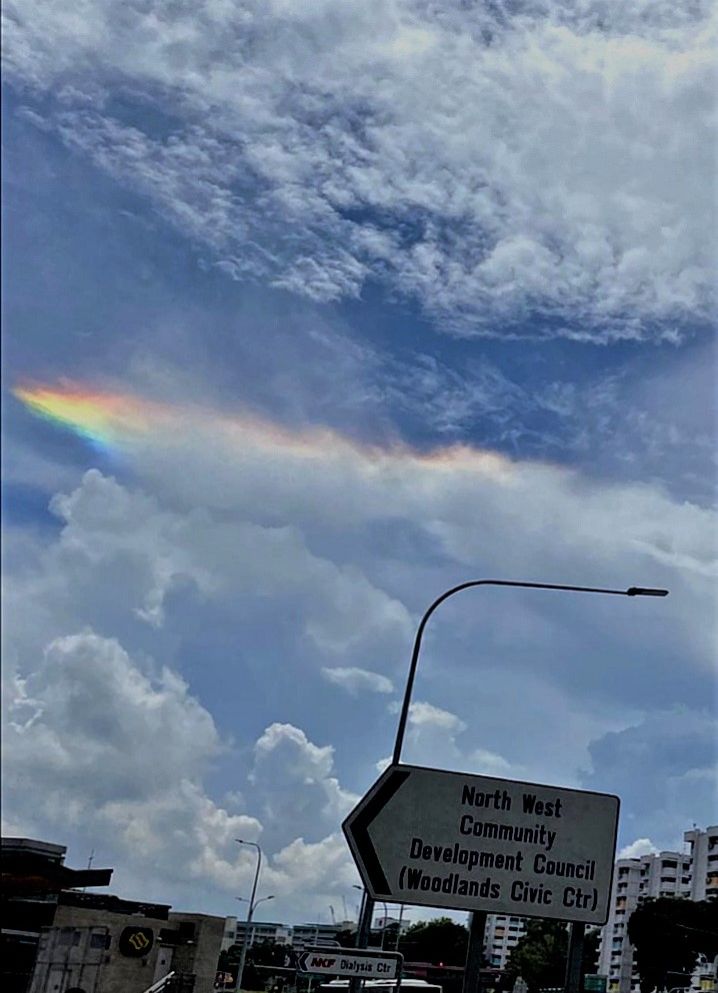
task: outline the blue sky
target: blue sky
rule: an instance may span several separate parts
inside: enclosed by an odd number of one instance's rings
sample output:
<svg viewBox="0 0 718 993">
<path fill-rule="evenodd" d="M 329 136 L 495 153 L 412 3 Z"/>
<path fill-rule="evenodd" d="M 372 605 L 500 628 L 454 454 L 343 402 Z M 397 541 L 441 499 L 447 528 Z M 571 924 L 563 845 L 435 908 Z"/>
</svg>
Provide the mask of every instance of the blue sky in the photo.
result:
<svg viewBox="0 0 718 993">
<path fill-rule="evenodd" d="M 233 838 L 260 839 L 268 858 L 262 887 L 275 894 L 274 917 L 300 921 L 340 909 L 357 879 L 338 825 L 389 754 L 413 631 L 424 608 L 442 588 L 479 576 L 624 587 L 636 583 L 669 587 L 667 601 L 620 601 L 483 590 L 446 605 L 428 633 L 405 757 L 426 764 L 617 792 L 623 801 L 619 844 L 637 851 L 680 845 L 683 828 L 716 820 L 715 544 L 714 145 L 711 140 L 714 14 L 698 3 L 469 4 L 241 2 L 130 6 L 95 0 L 74 6 L 7 3 L 4 156 L 5 829 L 68 844 L 76 865 L 94 848 L 98 862 L 114 866 L 117 893 L 225 914 L 251 885 L 252 859 Z M 26 380 L 127 396 L 175 412 L 181 431 L 150 426 L 139 444 L 99 448 L 24 408 L 10 391 Z"/>
</svg>

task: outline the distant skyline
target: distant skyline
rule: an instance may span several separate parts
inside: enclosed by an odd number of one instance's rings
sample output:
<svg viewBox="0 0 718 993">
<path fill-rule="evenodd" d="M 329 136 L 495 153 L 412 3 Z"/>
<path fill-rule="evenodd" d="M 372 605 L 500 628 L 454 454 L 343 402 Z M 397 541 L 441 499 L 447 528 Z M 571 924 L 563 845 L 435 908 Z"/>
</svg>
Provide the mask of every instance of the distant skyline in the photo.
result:
<svg viewBox="0 0 718 993">
<path fill-rule="evenodd" d="M 717 822 L 715 273 L 715 5 L 693 0 L 459 2 L 414 0 L 209 0 L 188 4 L 8 0 L 4 7 L 3 184 L 4 465 L 3 831 L 68 845 L 68 863 L 115 866 L 112 893 L 227 916 L 250 891 L 255 857 L 233 839 L 259 840 L 265 853 L 261 892 L 274 894 L 271 917 L 296 924 L 342 906 L 358 880 L 339 824 L 390 756 L 415 626 L 434 596 L 462 580 L 485 577 L 611 587 L 666 586 L 671 596 L 653 601 L 489 589 L 469 591 L 442 606 L 427 630 L 404 752 L 407 762 L 620 794 L 619 851 L 676 849 L 687 827 Z"/>
</svg>

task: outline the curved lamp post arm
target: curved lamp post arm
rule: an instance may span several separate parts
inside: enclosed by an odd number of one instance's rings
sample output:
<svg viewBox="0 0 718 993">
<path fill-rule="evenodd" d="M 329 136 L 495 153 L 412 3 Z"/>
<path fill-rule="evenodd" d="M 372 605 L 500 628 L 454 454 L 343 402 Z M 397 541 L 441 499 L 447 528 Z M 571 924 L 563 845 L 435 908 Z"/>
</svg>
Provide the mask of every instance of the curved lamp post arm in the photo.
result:
<svg viewBox="0 0 718 993">
<path fill-rule="evenodd" d="M 668 594 L 668 590 L 640 587 L 630 587 L 624 590 L 588 587 L 569 585 L 485 579 L 463 582 L 444 592 L 428 608 L 420 621 L 415 638 L 403 702 L 397 730 L 392 762 L 396 765 L 400 763 L 401 752 L 408 717 L 412 691 L 424 630 L 428 620 L 441 603 L 455 594 L 469 588 L 489 585 L 493 586 L 589 593 L 629 596 L 650 596 L 663 597 Z"/>
<path fill-rule="evenodd" d="M 274 895 L 270 895 L 256 900 L 253 906 L 253 913 L 255 909 L 256 911 L 257 906 L 263 902 L 275 899 Z"/>
<path fill-rule="evenodd" d="M 241 839 L 235 839 L 238 844 L 251 846 L 257 849 L 257 864 L 248 908 L 248 912 L 246 922 L 246 930 L 239 963 L 236 989 L 241 991 L 241 987 L 249 942 L 251 929 L 250 927 L 255 906 L 255 899 L 258 881 L 261 867 L 262 855 L 262 850 L 258 843 Z"/>
</svg>

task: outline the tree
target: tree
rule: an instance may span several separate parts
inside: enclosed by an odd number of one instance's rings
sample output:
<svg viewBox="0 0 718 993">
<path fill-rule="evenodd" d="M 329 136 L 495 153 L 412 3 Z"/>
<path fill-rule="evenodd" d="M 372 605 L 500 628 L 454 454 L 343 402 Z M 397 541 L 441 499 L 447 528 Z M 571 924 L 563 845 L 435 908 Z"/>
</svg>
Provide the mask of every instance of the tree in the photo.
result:
<svg viewBox="0 0 718 993">
<path fill-rule="evenodd" d="M 512 952 L 507 965 L 507 976 L 513 979 L 521 976 L 532 991 L 542 987 L 563 986 L 566 972 L 568 945 L 568 930 L 565 922 L 538 919 L 528 921 L 525 934 L 520 938 Z M 583 952 L 582 969 L 584 973 L 592 970 L 595 965 L 600 934 L 599 930 L 593 930 L 586 933 Z"/>
<path fill-rule="evenodd" d="M 450 918 L 444 917 L 425 922 L 420 922 L 411 926 L 399 941 L 399 950 L 407 961 L 422 962 L 429 962 L 436 965 L 464 965 L 468 946 L 468 928 L 453 922 Z"/>
<path fill-rule="evenodd" d="M 710 959 L 718 955 L 718 901 L 691 901 L 682 898 L 664 898 L 646 900 L 632 914 L 628 923 L 628 937 L 635 950 L 635 959 L 639 974 L 642 993 L 689 984 L 690 976 L 702 953 Z"/>
<path fill-rule="evenodd" d="M 396 948 L 399 935 L 399 923 L 391 923 L 384 928 L 383 935 L 383 947 L 387 950 L 393 951 Z"/>
<path fill-rule="evenodd" d="M 271 939 L 265 939 L 260 942 L 255 942 L 248 948 L 247 953 L 242 984 L 244 989 L 259 990 L 264 988 L 263 975 L 269 975 L 265 970 L 260 970 L 256 966 L 287 968 L 294 968 L 296 964 L 296 954 L 291 945 L 278 943 Z M 235 943 L 228 950 L 220 952 L 218 967 L 218 971 L 231 973 L 236 980 L 242 947 L 241 943 Z"/>
<path fill-rule="evenodd" d="M 296 956 L 291 945 L 286 945 L 270 939 L 264 939 L 263 941 L 253 943 L 248 950 L 246 962 L 253 965 L 285 967 L 293 967 L 296 963 Z"/>
<path fill-rule="evenodd" d="M 561 986 L 565 978 L 568 938 L 566 926 L 561 922 L 542 920 L 527 921 L 526 932 L 519 940 L 511 953 L 507 967 L 507 973 L 513 978 L 521 976 L 532 991 L 544 986 Z"/>
</svg>

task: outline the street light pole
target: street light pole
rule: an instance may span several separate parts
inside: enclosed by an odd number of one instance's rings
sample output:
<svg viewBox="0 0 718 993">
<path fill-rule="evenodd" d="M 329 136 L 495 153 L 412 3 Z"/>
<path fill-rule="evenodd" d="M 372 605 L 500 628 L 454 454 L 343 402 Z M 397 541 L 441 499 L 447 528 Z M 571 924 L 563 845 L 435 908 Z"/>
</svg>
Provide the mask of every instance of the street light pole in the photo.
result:
<svg viewBox="0 0 718 993">
<path fill-rule="evenodd" d="M 578 586 L 573 585 L 485 579 L 464 582 L 446 591 L 434 600 L 421 619 L 416 633 L 396 736 L 392 763 L 398 765 L 401 761 L 401 754 L 409 713 L 411 697 L 423 634 L 428 620 L 434 612 L 445 600 L 466 589 L 483 586 L 491 586 L 612 595 L 633 597 L 638 596 L 666 597 L 668 590 L 640 587 L 630 587 L 624 590 Z M 486 913 L 473 912 L 462 993 L 480 993 L 480 970 Z M 582 946 L 583 925 L 571 925 L 576 931 L 567 966 L 565 993 L 577 993 L 580 970 L 580 954 Z M 366 930 L 366 920 L 371 921 L 374 901 L 368 895 L 363 909 L 361 934 Z"/>
<path fill-rule="evenodd" d="M 400 908 L 397 935 L 395 945 L 395 951 L 398 951 L 399 947 L 399 943 L 401 936 L 401 929 L 403 920 L 403 916 L 405 905 L 401 903 Z"/>
<path fill-rule="evenodd" d="M 249 904 L 246 922 L 245 936 L 242 948 L 238 970 L 236 990 L 240 992 L 242 982 L 250 934 L 250 928 L 255 907 L 255 899 L 258 881 L 261 867 L 262 855 L 261 849 L 258 843 L 247 841 L 240 839 L 235 839 L 238 844 L 251 846 L 257 849 L 257 864 Z"/>
<path fill-rule="evenodd" d="M 568 585 L 484 579 L 462 583 L 444 592 L 428 608 L 422 618 L 417 629 L 396 737 L 393 756 L 393 764 L 399 764 L 409 710 L 413 686 L 424 630 L 429 619 L 440 604 L 457 593 L 469 588 L 488 585 L 504 587 L 590 593 L 629 596 L 646 596 L 663 597 L 668 594 L 668 590 L 638 587 L 631 587 L 625 590 L 598 588 Z"/>
<path fill-rule="evenodd" d="M 382 930 L 381 942 L 381 946 L 382 950 L 384 949 L 385 937 L 386 930 L 388 917 L 388 911 L 387 904 L 382 901 L 383 906 L 384 910 L 384 924 Z"/>
</svg>

